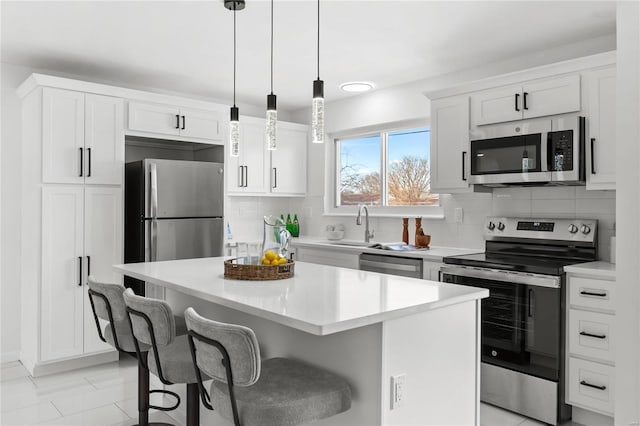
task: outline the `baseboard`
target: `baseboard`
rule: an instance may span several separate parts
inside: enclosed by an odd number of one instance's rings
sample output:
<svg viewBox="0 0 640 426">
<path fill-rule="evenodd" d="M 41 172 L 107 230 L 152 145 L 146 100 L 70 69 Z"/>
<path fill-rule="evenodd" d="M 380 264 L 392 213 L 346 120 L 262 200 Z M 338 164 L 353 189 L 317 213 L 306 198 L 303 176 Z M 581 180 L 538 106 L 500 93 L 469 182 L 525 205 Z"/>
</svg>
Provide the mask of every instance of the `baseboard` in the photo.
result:
<svg viewBox="0 0 640 426">
<path fill-rule="evenodd" d="M 0 355 L 0 363 L 5 363 L 17 361 L 20 359 L 20 352 L 18 351 L 11 351 L 9 352 L 2 352 Z"/>
<path fill-rule="evenodd" d="M 117 361 L 119 358 L 119 354 L 116 350 L 74 358 L 58 361 L 42 363 L 35 363 L 31 371 L 29 370 L 33 377 L 38 377 L 46 375 L 69 371 L 92 366 Z"/>
<path fill-rule="evenodd" d="M 613 426 L 614 422 L 612 417 L 607 416 L 574 406 L 572 408 L 572 422 L 587 426 Z"/>
</svg>

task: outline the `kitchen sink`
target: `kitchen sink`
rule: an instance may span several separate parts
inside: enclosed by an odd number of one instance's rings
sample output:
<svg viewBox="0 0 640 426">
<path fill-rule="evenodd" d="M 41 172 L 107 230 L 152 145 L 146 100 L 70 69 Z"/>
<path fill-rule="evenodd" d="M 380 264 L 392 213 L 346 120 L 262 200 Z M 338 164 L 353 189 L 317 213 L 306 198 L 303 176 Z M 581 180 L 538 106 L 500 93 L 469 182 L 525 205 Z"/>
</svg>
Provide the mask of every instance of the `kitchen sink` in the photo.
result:
<svg viewBox="0 0 640 426">
<path fill-rule="evenodd" d="M 329 241 L 326 243 L 333 245 L 345 246 L 360 247 L 371 247 L 379 245 L 380 243 L 369 242 L 350 240 L 342 240 L 340 241 Z"/>
</svg>

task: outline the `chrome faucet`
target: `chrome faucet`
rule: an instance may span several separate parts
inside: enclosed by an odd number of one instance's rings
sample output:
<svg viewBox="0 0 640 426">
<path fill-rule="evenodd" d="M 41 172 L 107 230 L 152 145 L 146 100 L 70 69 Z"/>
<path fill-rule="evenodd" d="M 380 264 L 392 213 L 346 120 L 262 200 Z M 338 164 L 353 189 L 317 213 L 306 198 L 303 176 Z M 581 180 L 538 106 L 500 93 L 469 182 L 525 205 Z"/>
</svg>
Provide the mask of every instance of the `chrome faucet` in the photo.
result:
<svg viewBox="0 0 640 426">
<path fill-rule="evenodd" d="M 374 232 L 369 230 L 369 218 L 368 209 L 366 205 L 360 205 L 358 211 L 358 215 L 356 219 L 356 225 L 362 225 L 362 219 L 361 214 L 364 209 L 365 215 L 365 221 L 364 240 L 366 243 L 370 242 L 370 239 L 374 237 Z"/>
</svg>

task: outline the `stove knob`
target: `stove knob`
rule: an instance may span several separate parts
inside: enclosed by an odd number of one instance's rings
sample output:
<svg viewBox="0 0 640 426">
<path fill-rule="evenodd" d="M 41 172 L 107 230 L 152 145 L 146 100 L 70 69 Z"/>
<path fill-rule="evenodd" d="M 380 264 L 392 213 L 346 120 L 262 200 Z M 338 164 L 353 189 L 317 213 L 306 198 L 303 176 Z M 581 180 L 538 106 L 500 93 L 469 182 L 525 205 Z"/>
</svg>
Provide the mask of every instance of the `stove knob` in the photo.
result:
<svg viewBox="0 0 640 426">
<path fill-rule="evenodd" d="M 576 225 L 572 224 L 571 224 L 568 229 L 568 231 L 572 234 L 573 234 L 577 233 L 579 229 L 578 228 Z"/>
<path fill-rule="evenodd" d="M 505 229 L 505 225 L 501 222 L 499 222 L 498 226 L 498 230 L 501 231 L 503 231 Z"/>
<path fill-rule="evenodd" d="M 487 228 L 491 231 L 493 231 L 495 229 L 495 225 L 492 221 L 488 222 Z"/>
<path fill-rule="evenodd" d="M 586 235 L 590 233 L 591 232 L 591 228 L 587 225 L 584 225 L 584 223 L 581 227 L 581 232 Z"/>
</svg>

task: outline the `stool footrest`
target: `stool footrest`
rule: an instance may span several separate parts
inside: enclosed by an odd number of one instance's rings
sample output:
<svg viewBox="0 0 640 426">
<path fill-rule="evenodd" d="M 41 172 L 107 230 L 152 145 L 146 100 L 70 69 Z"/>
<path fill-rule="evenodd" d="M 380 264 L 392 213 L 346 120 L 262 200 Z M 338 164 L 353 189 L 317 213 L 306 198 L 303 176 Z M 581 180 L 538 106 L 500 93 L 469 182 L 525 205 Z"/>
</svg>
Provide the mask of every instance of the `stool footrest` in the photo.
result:
<svg viewBox="0 0 640 426">
<path fill-rule="evenodd" d="M 176 398 L 177 401 L 174 406 L 166 407 L 152 405 L 149 405 L 150 408 L 162 411 L 172 411 L 176 409 L 180 404 L 181 400 L 179 395 L 171 391 L 166 390 L 162 389 L 163 390 L 151 390 L 150 389 L 149 394 L 156 393 L 160 393 L 172 396 L 172 397 Z"/>
</svg>

